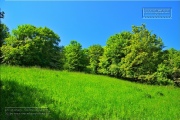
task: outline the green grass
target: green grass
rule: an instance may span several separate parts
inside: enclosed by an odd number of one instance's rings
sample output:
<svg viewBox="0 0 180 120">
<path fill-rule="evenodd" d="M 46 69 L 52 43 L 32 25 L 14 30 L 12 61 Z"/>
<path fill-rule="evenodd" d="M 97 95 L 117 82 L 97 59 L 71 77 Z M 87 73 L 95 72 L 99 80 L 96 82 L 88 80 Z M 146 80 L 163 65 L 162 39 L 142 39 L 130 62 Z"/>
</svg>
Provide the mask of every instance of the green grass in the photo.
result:
<svg viewBox="0 0 180 120">
<path fill-rule="evenodd" d="M 27 119 L 33 119 L 37 120 L 42 119 L 52 120 L 67 119 L 113 119 L 111 120 L 120 119 L 146 119 L 144 120 L 151 119 L 176 120 L 180 119 L 180 89 L 172 86 L 154 86 L 135 83 L 99 75 L 93 75 L 75 72 L 58 71 L 45 69 L 35 68 L 36 67 L 28 68 L 1 65 L 0 68 L 1 77 L 0 100 L 1 113 L 0 119 L 9 119 L 16 120 Z M 51 114 L 35 115 L 5 115 L 5 107 L 47 107 L 50 113 Z"/>
</svg>

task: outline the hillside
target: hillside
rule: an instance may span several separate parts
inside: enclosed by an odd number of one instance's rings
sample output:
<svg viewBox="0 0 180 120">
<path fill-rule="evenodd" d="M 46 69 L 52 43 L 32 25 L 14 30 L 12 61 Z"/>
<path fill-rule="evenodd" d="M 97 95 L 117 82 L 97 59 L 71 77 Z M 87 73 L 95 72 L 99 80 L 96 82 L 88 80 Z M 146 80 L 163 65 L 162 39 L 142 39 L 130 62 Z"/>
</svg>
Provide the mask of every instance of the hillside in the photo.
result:
<svg viewBox="0 0 180 120">
<path fill-rule="evenodd" d="M 180 107 L 180 89 L 173 86 L 156 86 L 139 84 L 117 79 L 104 76 L 87 74 L 75 72 L 58 71 L 38 68 L 33 67 L 29 68 L 21 67 L 9 66 L 1 65 L 0 68 L 1 72 L 0 91 L 0 101 L 1 111 L 0 115 L 2 119 L 44 119 L 102 119 L 171 119 L 176 120 L 180 118 L 180 113 L 179 115 Z M 22 115 L 23 114 L 15 115 L 11 115 L 13 114 L 5 115 L 6 111 L 5 113 L 5 107 L 38 107 L 47 108 L 49 113 L 47 114 L 41 114 L 34 115 L 30 114 Z"/>
</svg>

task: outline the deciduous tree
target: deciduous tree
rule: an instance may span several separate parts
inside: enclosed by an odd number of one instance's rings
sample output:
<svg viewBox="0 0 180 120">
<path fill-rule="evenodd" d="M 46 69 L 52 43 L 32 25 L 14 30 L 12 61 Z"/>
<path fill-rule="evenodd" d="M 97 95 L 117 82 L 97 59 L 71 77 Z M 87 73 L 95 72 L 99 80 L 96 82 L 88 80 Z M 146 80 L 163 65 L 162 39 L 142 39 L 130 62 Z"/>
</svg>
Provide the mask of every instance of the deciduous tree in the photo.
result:
<svg viewBox="0 0 180 120">
<path fill-rule="evenodd" d="M 100 58 L 100 62 L 99 64 L 100 68 L 99 71 L 100 73 L 109 75 L 119 77 L 121 76 L 120 63 L 122 58 L 125 57 L 126 51 L 125 52 L 125 48 L 129 43 L 130 38 L 131 40 L 131 33 L 129 32 L 121 32 L 123 33 L 116 34 L 110 37 L 107 42 L 105 47 L 104 50 L 103 56 Z"/>
<path fill-rule="evenodd" d="M 1 48 L 3 44 L 6 37 L 7 38 L 9 35 L 9 31 L 8 27 L 4 24 L 0 24 L 0 46 Z M 0 64 L 2 61 L 2 52 L 0 49 Z"/>
<path fill-rule="evenodd" d="M 132 29 L 133 32 L 132 37 L 130 41 L 130 45 L 125 48 L 126 52 L 126 55 L 123 59 L 122 57 L 121 65 L 120 67 L 123 72 L 123 77 L 125 77 L 143 80 L 144 75 L 148 75 L 154 73 L 157 69 L 157 67 L 159 63 L 160 54 L 162 50 L 163 46 L 162 40 L 154 34 L 147 30 L 144 24 L 141 26 L 133 26 Z"/>
<path fill-rule="evenodd" d="M 65 60 L 64 69 L 71 71 L 83 71 L 84 67 L 83 60 L 83 53 L 81 44 L 74 40 L 72 40 L 69 45 L 68 44 L 65 48 Z"/>
<path fill-rule="evenodd" d="M 90 69 L 91 73 L 97 74 L 98 73 L 99 61 L 101 55 L 102 57 L 103 53 L 103 49 L 101 45 L 95 44 L 97 45 L 93 45 L 88 48 L 89 63 L 89 66 L 88 66 Z"/>
<path fill-rule="evenodd" d="M 8 37 L 5 41 L 5 43 L 2 47 L 3 57 L 3 61 L 4 63 L 20 65 L 26 65 L 28 66 L 35 65 L 43 67 L 56 67 L 57 63 L 60 58 L 59 54 L 60 50 L 59 46 L 58 46 L 60 41 L 60 37 L 51 30 L 49 28 L 45 27 L 44 28 L 40 27 L 39 28 L 32 25 L 26 24 L 25 25 L 21 25 L 17 27 L 19 28 L 13 30 L 12 33 L 12 35 Z"/>
</svg>

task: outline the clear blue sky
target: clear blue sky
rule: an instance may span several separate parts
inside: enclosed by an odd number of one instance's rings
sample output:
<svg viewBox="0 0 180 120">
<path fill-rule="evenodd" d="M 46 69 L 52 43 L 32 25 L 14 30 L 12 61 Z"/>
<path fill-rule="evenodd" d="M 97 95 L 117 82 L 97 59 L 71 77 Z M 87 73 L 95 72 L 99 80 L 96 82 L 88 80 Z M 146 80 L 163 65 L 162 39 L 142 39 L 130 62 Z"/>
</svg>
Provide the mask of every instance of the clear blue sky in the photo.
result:
<svg viewBox="0 0 180 120">
<path fill-rule="evenodd" d="M 1 10 L 5 12 L 5 18 L 1 21 L 4 23 L 10 28 L 10 30 L 17 28 L 18 25 L 25 24 L 31 24 L 37 26 L 47 27 L 51 29 L 60 36 L 61 40 L 60 45 L 67 45 L 72 40 L 76 40 L 82 44 L 83 48 L 86 48 L 94 44 L 99 44 L 103 46 L 105 45 L 107 40 L 110 36 L 123 31 L 131 31 L 131 26 L 134 25 L 140 26 L 143 23 L 145 23 L 149 31 L 150 30 L 158 36 L 161 37 L 164 43 L 167 48 L 174 48 L 180 50 L 180 1 L 168 2 L 169 1 L 163 2 L 150 2 L 145 1 L 135 2 L 126 1 L 126 2 L 121 1 L 109 2 L 111 1 L 97 2 L 98 1 L 90 2 L 85 1 L 77 2 L 64 2 L 60 1 L 52 2 L 18 2 L 14 0 L 8 1 L 0 0 L 0 6 Z M 172 19 L 142 19 L 142 7 L 172 7 Z"/>
</svg>

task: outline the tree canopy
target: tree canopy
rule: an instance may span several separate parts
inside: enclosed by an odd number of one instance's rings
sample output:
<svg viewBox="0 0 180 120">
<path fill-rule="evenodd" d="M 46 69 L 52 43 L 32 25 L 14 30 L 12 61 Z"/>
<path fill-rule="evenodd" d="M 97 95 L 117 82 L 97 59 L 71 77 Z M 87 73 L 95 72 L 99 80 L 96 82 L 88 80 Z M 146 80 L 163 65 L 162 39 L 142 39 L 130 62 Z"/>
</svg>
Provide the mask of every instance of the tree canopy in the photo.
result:
<svg viewBox="0 0 180 120">
<path fill-rule="evenodd" d="M 52 64 L 59 60 L 54 60 L 56 56 L 57 54 L 58 56 L 59 47 L 60 37 L 51 30 L 49 28 L 45 27 L 44 28 L 40 27 L 39 28 L 32 25 L 24 24 L 26 25 L 22 25 L 18 26 L 18 28 L 13 30 L 11 35 L 7 38 L 5 39 L 5 43 L 2 47 L 3 57 L 3 63 L 6 63 L 14 65 L 25 65 L 29 66 L 35 65 L 45 67 L 52 67 Z"/>
<path fill-rule="evenodd" d="M 89 65 L 89 66 L 91 73 L 93 73 L 97 74 L 98 72 L 99 64 L 100 60 L 99 62 L 100 56 L 102 56 L 103 52 L 103 50 L 102 46 L 101 46 L 97 44 L 90 46 L 88 49 Z"/>
<path fill-rule="evenodd" d="M 56 69 L 62 69 L 70 71 L 80 71 L 89 72 L 93 74 L 100 74 L 107 75 L 119 78 L 131 79 L 131 80 L 153 84 L 173 84 L 173 81 L 176 81 L 180 79 L 180 51 L 173 49 L 163 50 L 164 46 L 162 39 L 155 34 L 148 30 L 144 24 L 140 26 L 132 26 L 132 32 L 124 31 L 110 36 L 106 43 L 106 46 L 95 44 L 87 48 L 82 48 L 81 44 L 75 40 L 72 40 L 69 45 L 65 46 L 59 46 L 60 41 L 60 37 L 50 29 L 46 27 L 38 27 L 31 25 L 27 24 L 18 26 L 18 28 L 13 30 L 11 34 L 9 34 L 9 31 L 6 25 L 1 24 L 1 48 L 3 61 L 2 62 L 6 64 L 16 65 L 31 66 L 35 66 L 46 67 Z"/>
<path fill-rule="evenodd" d="M 65 47 L 65 59 L 64 68 L 70 71 L 82 71 L 84 67 L 83 62 L 83 53 L 81 44 L 74 40 L 72 40 L 69 45 Z"/>
</svg>

